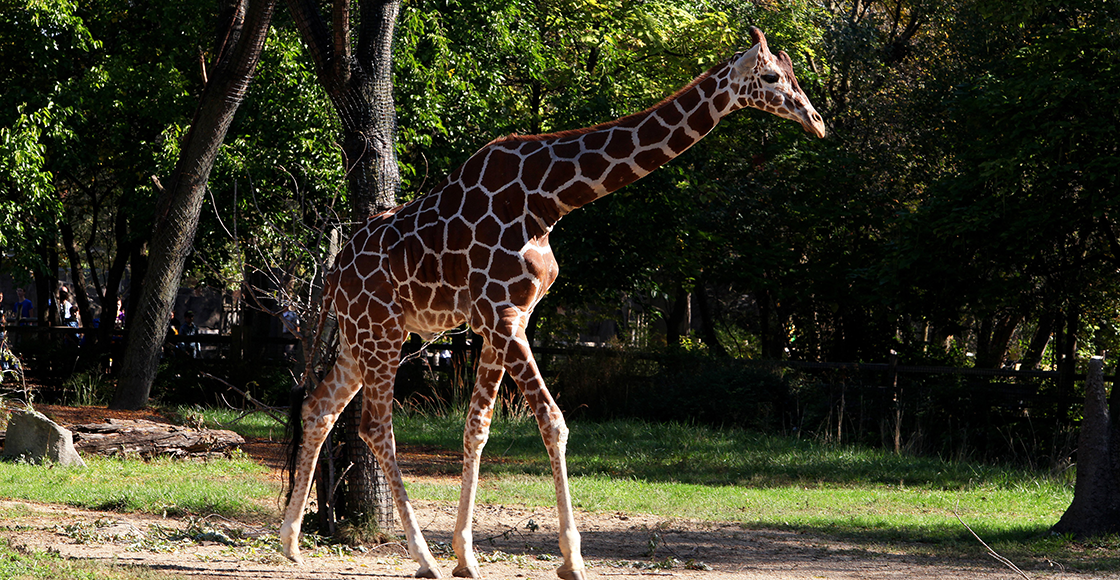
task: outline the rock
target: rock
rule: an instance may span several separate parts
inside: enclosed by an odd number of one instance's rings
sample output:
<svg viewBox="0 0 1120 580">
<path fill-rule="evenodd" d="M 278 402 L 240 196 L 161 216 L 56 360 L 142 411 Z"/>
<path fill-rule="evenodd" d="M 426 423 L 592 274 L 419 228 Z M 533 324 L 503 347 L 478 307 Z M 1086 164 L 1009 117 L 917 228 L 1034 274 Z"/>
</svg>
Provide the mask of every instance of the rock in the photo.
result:
<svg viewBox="0 0 1120 580">
<path fill-rule="evenodd" d="M 74 447 L 72 433 L 41 414 L 30 409 L 24 411 L 14 410 L 9 418 L 3 452 L 0 459 L 27 461 L 33 463 L 49 462 L 65 466 L 75 465 L 85 467 L 85 463 Z"/>
</svg>

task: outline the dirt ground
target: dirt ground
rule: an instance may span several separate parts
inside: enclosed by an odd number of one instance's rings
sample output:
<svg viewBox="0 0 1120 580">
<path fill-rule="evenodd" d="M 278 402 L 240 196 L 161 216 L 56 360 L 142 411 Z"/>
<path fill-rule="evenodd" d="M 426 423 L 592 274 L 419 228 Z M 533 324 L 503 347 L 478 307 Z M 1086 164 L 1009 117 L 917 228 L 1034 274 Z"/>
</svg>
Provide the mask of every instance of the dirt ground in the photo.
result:
<svg viewBox="0 0 1120 580">
<path fill-rule="evenodd" d="M 1021 576 L 978 551 L 975 560 L 909 554 L 785 531 L 743 530 L 738 524 L 702 522 L 634 514 L 578 512 L 577 516 L 589 578 L 630 577 L 665 577 L 712 580 L 728 578 L 807 579 L 1009 579 Z M 365 577 L 384 578 L 410 577 L 416 568 L 401 544 L 393 543 L 362 551 L 328 546 L 305 550 L 307 565 L 292 565 L 279 554 L 275 533 L 279 521 L 260 524 L 224 521 L 217 518 L 192 519 L 91 511 L 62 506 L 0 500 L 0 533 L 19 548 L 56 551 L 65 557 L 144 565 L 180 578 L 273 580 L 280 579 L 310 580 Z M 555 510 L 514 505 L 480 505 L 475 514 L 475 543 L 486 578 L 554 578 L 558 557 Z M 414 502 L 426 538 L 448 576 L 455 564 L 449 545 L 456 505 L 443 502 Z M 1078 574 L 1035 562 L 1027 572 L 1031 578 L 1102 578 L 1101 574 Z M 246 451 L 273 467 L 278 459 L 277 445 L 252 441 Z M 46 410 L 63 424 L 87 421 L 91 417 L 75 417 L 82 412 L 61 408 Z M 438 477 L 412 462 L 405 478 Z M 423 461 L 449 461 L 447 455 L 420 452 Z"/>
</svg>

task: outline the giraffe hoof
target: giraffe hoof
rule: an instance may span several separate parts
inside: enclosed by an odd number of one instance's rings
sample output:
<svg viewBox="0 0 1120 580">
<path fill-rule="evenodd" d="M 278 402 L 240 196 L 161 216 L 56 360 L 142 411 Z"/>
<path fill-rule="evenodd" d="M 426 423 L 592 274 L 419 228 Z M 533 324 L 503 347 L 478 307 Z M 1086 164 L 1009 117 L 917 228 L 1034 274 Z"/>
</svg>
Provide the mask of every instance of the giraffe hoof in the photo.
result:
<svg viewBox="0 0 1120 580">
<path fill-rule="evenodd" d="M 477 579 L 482 578 L 481 572 L 477 566 L 463 566 L 461 567 L 457 567 L 453 570 L 452 575 L 459 578 L 470 578 Z"/>
<path fill-rule="evenodd" d="M 418 578 L 422 578 L 437 579 L 441 578 L 441 574 L 437 568 L 421 568 L 416 571 L 414 577 Z"/>
<path fill-rule="evenodd" d="M 297 548 L 297 550 L 285 551 L 284 554 L 290 561 L 297 565 L 303 566 L 305 562 L 300 553 Z"/>
<path fill-rule="evenodd" d="M 564 580 L 585 580 L 584 569 L 569 570 L 557 569 L 557 576 Z"/>
</svg>

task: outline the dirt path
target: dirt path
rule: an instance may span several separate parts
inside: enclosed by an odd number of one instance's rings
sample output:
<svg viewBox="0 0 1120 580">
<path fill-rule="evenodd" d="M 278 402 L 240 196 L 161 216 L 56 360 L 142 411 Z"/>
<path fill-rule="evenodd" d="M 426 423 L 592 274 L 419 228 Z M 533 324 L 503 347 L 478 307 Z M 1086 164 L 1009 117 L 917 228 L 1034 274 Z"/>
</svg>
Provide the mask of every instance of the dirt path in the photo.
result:
<svg viewBox="0 0 1120 580">
<path fill-rule="evenodd" d="M 892 553 L 791 532 L 742 530 L 738 525 L 661 519 L 649 516 L 580 512 L 579 517 L 590 578 L 637 577 L 665 577 L 712 580 L 730 578 L 805 579 L 1010 579 L 1018 576 L 992 560 L 963 561 Z M 315 580 L 360 577 L 410 577 L 415 568 L 399 544 L 385 545 L 365 553 L 327 546 L 306 551 L 308 564 L 301 567 L 289 563 L 279 554 L 274 522 L 259 529 L 236 522 L 167 519 L 149 515 L 96 512 L 59 506 L 3 501 L 0 509 L 17 517 L 6 519 L 0 532 L 19 548 L 55 551 L 66 557 L 145 565 L 184 578 L 268 580 L 279 579 Z M 553 578 L 557 559 L 555 516 L 549 510 L 485 505 L 476 512 L 476 545 L 486 578 Z M 448 546 L 456 506 L 440 502 L 417 502 L 417 513 L 447 575 L 455 563 Z M 1101 578 L 1096 575 L 1030 570 L 1032 578 Z"/>
</svg>

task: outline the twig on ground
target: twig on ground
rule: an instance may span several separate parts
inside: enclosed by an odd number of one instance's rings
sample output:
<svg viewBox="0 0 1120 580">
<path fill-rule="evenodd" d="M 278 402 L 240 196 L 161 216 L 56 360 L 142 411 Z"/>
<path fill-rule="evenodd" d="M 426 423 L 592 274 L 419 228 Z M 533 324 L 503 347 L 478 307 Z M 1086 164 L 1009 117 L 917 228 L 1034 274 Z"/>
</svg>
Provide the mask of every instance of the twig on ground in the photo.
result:
<svg viewBox="0 0 1120 580">
<path fill-rule="evenodd" d="M 521 528 L 523 523 L 539 518 L 541 515 L 537 513 L 534 513 L 523 518 L 519 521 L 511 526 L 509 526 L 503 531 L 497 534 L 484 538 L 479 539 L 478 542 L 488 542 L 500 538 L 507 537 L 517 532 Z M 535 527 L 530 531 L 535 531 Z"/>
<path fill-rule="evenodd" d="M 958 512 L 959 502 L 954 509 L 954 515 L 958 520 L 970 533 L 979 542 L 984 546 L 990 556 L 1007 566 L 1019 575 L 1026 580 L 1031 580 L 1029 576 L 1008 559 L 996 552 L 978 536 L 968 524 L 964 522 Z"/>
</svg>

